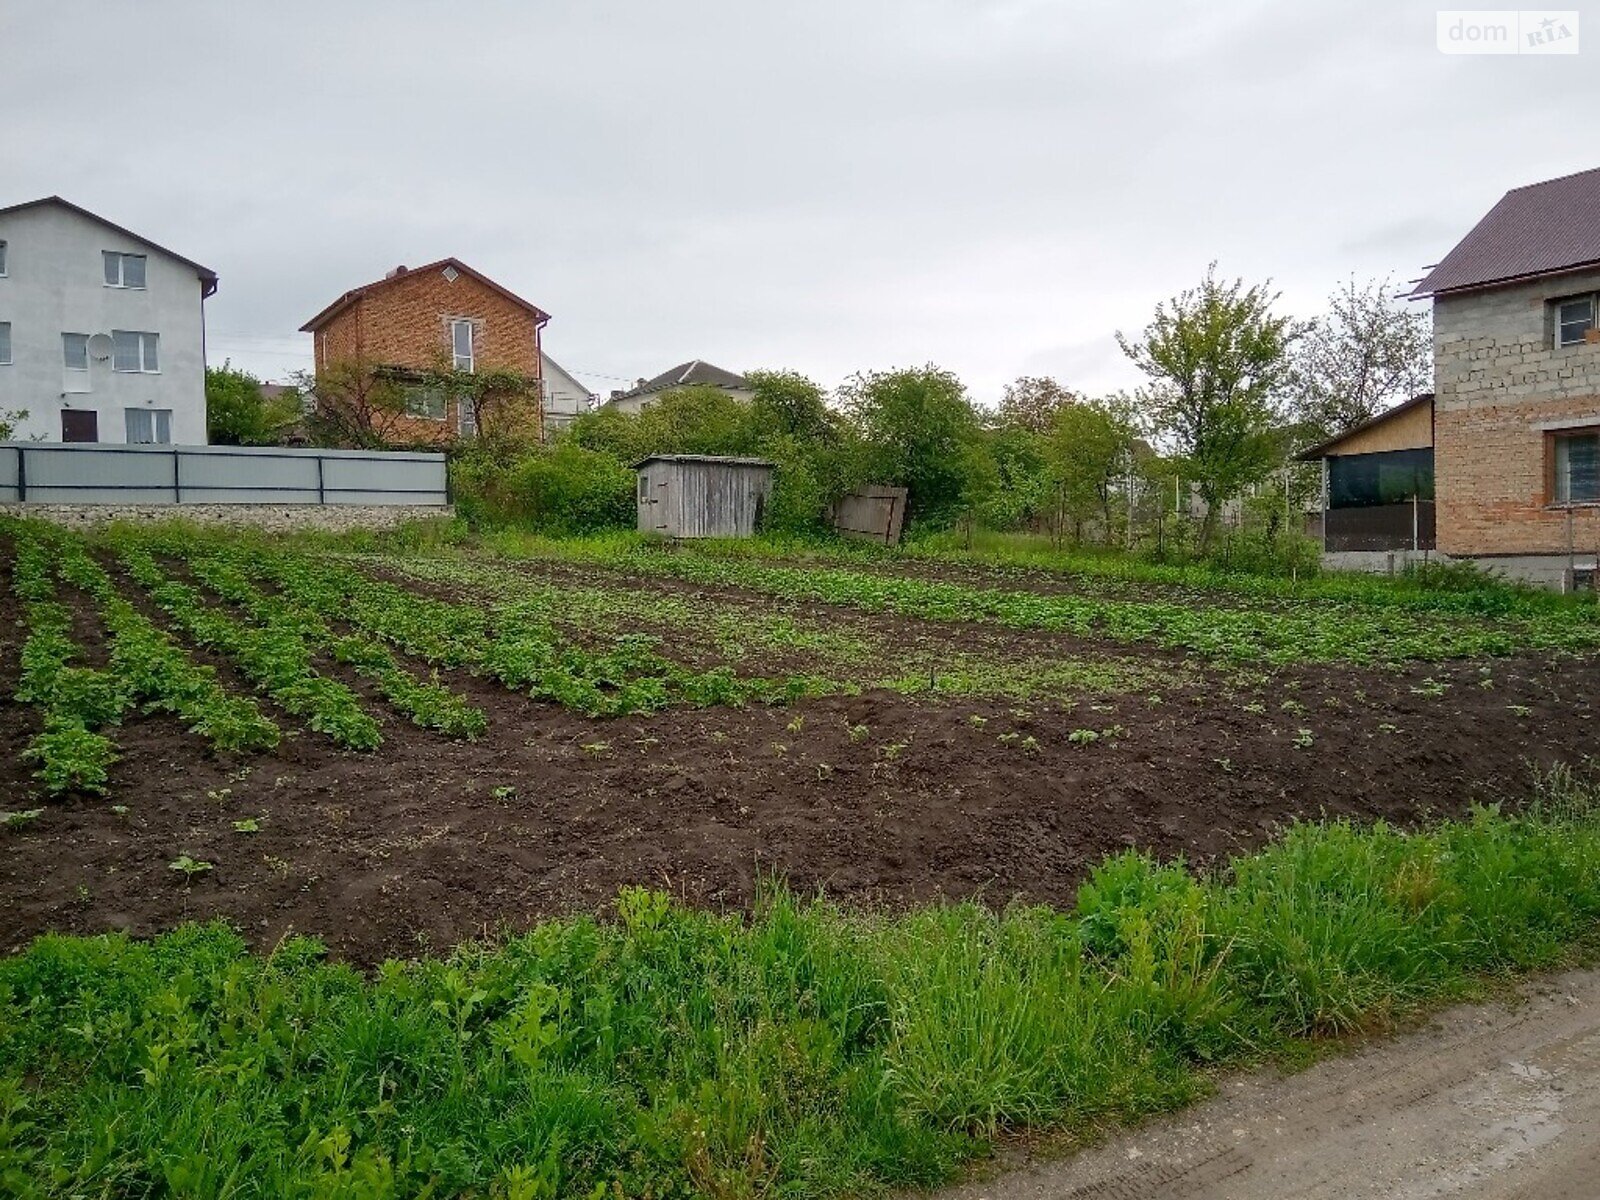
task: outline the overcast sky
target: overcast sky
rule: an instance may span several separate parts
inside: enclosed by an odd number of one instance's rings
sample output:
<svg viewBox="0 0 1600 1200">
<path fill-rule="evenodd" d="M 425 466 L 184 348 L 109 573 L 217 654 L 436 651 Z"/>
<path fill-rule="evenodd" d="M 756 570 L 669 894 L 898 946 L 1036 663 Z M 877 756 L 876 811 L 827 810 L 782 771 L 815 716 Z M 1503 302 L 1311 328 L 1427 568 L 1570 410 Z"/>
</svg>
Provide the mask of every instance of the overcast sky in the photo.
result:
<svg viewBox="0 0 1600 1200">
<path fill-rule="evenodd" d="M 1435 46 L 1435 5 L 1398 1 L 1131 5 L 1007 0 L 434 2 L 0 0 L 0 205 L 57 193 L 217 270 L 221 290 L 207 305 L 209 352 L 273 380 L 309 363 L 310 339 L 296 328 L 341 292 L 391 269 L 455 255 L 552 313 L 545 349 L 600 393 L 695 356 L 733 369 L 792 367 L 831 387 L 855 370 L 935 362 L 955 370 L 983 402 L 1020 374 L 1046 374 L 1095 392 L 1133 382 L 1112 335 L 1142 326 L 1155 302 L 1194 282 L 1214 258 L 1225 274 L 1276 281 L 1286 309 L 1308 315 L 1344 276 L 1412 278 L 1437 260 L 1508 187 L 1600 165 L 1600 3 L 1586 9 L 1588 52 L 1575 57 L 1443 56 Z"/>
</svg>

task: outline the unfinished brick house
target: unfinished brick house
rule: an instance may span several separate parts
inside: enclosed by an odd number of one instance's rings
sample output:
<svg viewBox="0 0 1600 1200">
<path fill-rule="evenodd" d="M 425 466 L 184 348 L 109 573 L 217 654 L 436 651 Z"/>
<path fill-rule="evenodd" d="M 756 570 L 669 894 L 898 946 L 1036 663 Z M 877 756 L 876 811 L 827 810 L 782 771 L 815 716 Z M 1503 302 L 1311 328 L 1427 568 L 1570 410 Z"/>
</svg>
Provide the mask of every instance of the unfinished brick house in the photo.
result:
<svg viewBox="0 0 1600 1200">
<path fill-rule="evenodd" d="M 405 444 L 440 443 L 477 435 L 477 412 L 472 404 L 422 379 L 423 373 L 443 367 L 475 373 L 493 370 L 513 370 L 536 382 L 541 378 L 540 333 L 550 317 L 536 306 L 453 257 L 417 268 L 397 267 L 381 280 L 350 290 L 304 324 L 300 331 L 313 334 L 315 370 L 319 377 L 342 364 L 357 363 L 398 383 L 404 390 L 405 412 L 385 421 L 383 433 L 388 441 Z M 537 398 L 507 414 L 528 437 L 541 437 L 542 407 Z"/>
<path fill-rule="evenodd" d="M 1516 578 L 1566 589 L 1593 587 L 1600 548 L 1600 181 L 1600 168 L 1511 190 L 1413 290 L 1412 297 L 1432 301 L 1434 336 L 1434 391 L 1300 456 L 1324 461 L 1328 481 L 1325 548 L 1336 565 L 1373 565 L 1361 556 L 1427 551 L 1430 538 L 1444 557 L 1472 560 Z"/>
</svg>

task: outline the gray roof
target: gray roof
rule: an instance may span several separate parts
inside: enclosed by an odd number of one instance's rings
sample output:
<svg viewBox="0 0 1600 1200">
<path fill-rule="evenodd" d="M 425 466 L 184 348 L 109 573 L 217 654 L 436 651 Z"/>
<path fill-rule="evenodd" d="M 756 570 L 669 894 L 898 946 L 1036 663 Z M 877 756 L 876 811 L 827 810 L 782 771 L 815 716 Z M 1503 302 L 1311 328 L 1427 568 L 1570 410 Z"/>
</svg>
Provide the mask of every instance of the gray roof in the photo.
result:
<svg viewBox="0 0 1600 1200">
<path fill-rule="evenodd" d="M 1510 190 L 1409 294 L 1419 297 L 1562 272 L 1600 264 L 1600 168 Z"/>
<path fill-rule="evenodd" d="M 681 364 L 628 390 L 616 394 L 611 398 L 619 399 L 665 391 L 677 388 L 697 385 L 731 389 L 747 389 L 750 385 L 743 376 L 700 360 L 693 360 Z"/>
<path fill-rule="evenodd" d="M 755 457 L 690 454 L 651 454 L 632 464 L 635 469 L 651 462 L 685 462 L 712 463 L 771 468 L 776 467 L 772 461 Z"/>
</svg>

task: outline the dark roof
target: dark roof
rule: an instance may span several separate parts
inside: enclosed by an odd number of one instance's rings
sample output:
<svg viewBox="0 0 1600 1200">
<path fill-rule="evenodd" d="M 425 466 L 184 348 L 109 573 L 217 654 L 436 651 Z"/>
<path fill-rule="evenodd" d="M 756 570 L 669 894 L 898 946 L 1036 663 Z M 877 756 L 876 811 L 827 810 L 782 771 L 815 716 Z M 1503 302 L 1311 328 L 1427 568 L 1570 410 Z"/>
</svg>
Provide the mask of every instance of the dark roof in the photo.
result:
<svg viewBox="0 0 1600 1200">
<path fill-rule="evenodd" d="M 693 360 L 677 366 L 628 390 L 614 394 L 611 399 L 621 399 L 695 385 L 732 389 L 747 389 L 750 385 L 743 376 L 700 360 Z"/>
<path fill-rule="evenodd" d="M 466 275 L 530 312 L 542 323 L 550 319 L 548 313 L 452 256 L 417 268 L 400 268 L 384 278 L 348 291 L 300 327 L 300 332 L 314 332 L 372 290 L 425 272 L 453 267 L 461 274 Z"/>
<path fill-rule="evenodd" d="M 218 286 L 218 277 L 216 272 L 145 237 L 58 196 L 50 196 L 0 208 L 0 216 L 44 205 L 58 205 L 91 220 L 180 262 L 194 269 L 203 284 L 203 298 L 214 294 Z"/>
<path fill-rule="evenodd" d="M 1574 270 L 1600 263 L 1600 168 L 1510 190 L 1409 294 L 1420 297 Z"/>
<path fill-rule="evenodd" d="M 1423 393 L 1373 416 L 1316 445 L 1297 453 L 1294 457 L 1296 461 L 1311 462 L 1327 457 L 1329 451 L 1356 434 L 1365 432 L 1426 403 L 1431 405 L 1434 399 L 1434 393 Z"/>
<path fill-rule="evenodd" d="M 669 462 L 694 462 L 727 464 L 774 468 L 776 464 L 768 460 L 755 457 L 739 456 L 727 456 L 692 454 L 651 454 L 632 464 L 634 470 L 652 461 Z"/>
</svg>

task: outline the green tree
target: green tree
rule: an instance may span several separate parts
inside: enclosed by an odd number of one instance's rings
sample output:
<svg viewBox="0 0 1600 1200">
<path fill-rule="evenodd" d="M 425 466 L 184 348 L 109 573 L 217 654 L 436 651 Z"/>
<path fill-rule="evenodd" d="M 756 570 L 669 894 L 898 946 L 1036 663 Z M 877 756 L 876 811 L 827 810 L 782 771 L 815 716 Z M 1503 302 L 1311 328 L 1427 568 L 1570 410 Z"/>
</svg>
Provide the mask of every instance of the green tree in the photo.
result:
<svg viewBox="0 0 1600 1200">
<path fill-rule="evenodd" d="M 824 391 L 817 383 L 797 372 L 756 370 L 746 374 L 753 393 L 750 409 L 751 419 L 759 436 L 790 435 L 801 438 L 835 438 L 838 433 L 836 417 L 828 408 Z"/>
<path fill-rule="evenodd" d="M 1075 541 L 1081 539 L 1083 524 L 1095 516 L 1100 516 L 1105 537 L 1109 538 L 1113 524 L 1112 501 L 1119 487 L 1127 486 L 1137 434 L 1130 402 L 1123 397 L 1066 404 L 1055 415 L 1045 445 L 1053 496 L 1056 533 L 1070 521 Z"/>
<path fill-rule="evenodd" d="M 962 509 L 966 450 L 980 435 L 979 419 L 960 381 L 953 373 L 931 365 L 916 369 L 857 373 L 840 388 L 840 395 L 864 443 L 864 463 L 874 482 L 908 487 L 908 513 L 917 520 L 934 523 L 951 521 Z"/>
<path fill-rule="evenodd" d="M 1278 296 L 1259 285 L 1246 288 L 1241 280 L 1219 281 L 1212 263 L 1200 285 L 1158 305 L 1151 323 L 1136 337 L 1117 333 L 1119 345 L 1150 381 L 1139 397 L 1153 433 L 1168 440 L 1184 461 L 1207 507 L 1199 538 L 1200 551 L 1208 549 L 1221 505 L 1266 476 L 1277 462 L 1273 433 L 1277 395 L 1288 374 L 1288 352 L 1297 332 L 1290 319 L 1271 313 Z"/>
<path fill-rule="evenodd" d="M 295 378 L 298 389 L 311 400 L 304 421 L 313 444 L 338 448 L 375 449 L 394 444 L 408 412 L 407 382 L 359 358 L 331 364 L 314 376 L 302 373 Z"/>
<path fill-rule="evenodd" d="M 1057 414 L 1065 407 L 1079 400 L 1078 396 L 1052 378 L 1023 376 L 1006 386 L 996 414 L 995 427 L 1001 430 L 1020 430 L 1041 436 L 1049 434 Z"/>
<path fill-rule="evenodd" d="M 15 433 L 17 424 L 26 419 L 29 415 L 27 410 L 0 410 L 0 441 L 7 441 L 12 439 Z"/>
<path fill-rule="evenodd" d="M 301 415 L 299 393 L 294 388 L 270 398 L 263 393 L 261 381 L 249 373 L 232 367 L 229 360 L 220 367 L 205 369 L 205 385 L 208 442 L 219 445 L 262 445 L 274 443 L 287 427 L 295 423 Z"/>
<path fill-rule="evenodd" d="M 1308 429 L 1311 441 L 1329 437 L 1429 388 L 1432 374 L 1432 341 L 1430 324 L 1426 312 L 1394 302 L 1396 286 L 1390 279 L 1372 280 L 1359 286 L 1352 277 L 1329 297 L 1327 312 L 1309 323 L 1293 349 L 1288 390 L 1295 415 Z"/>
</svg>

